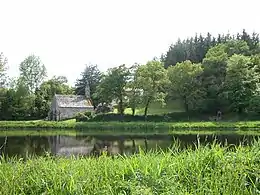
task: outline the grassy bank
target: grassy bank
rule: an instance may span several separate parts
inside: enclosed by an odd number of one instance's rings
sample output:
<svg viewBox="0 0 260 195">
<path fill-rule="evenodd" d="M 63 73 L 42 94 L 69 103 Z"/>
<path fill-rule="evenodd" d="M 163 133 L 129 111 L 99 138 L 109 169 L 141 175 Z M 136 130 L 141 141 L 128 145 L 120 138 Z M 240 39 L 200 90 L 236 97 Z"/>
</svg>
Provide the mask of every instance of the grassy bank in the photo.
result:
<svg viewBox="0 0 260 195">
<path fill-rule="evenodd" d="M 194 151 L 190 150 L 180 151 L 176 150 L 165 153 L 160 153 L 139 154 L 129 157 L 118 157 L 112 158 L 104 155 L 98 158 L 60 158 L 42 157 L 29 160 L 25 162 L 20 160 L 1 160 L 0 173 L 0 194 L 96 194 L 200 194 L 224 194 L 228 195 L 247 194 L 257 194 L 260 189 L 259 176 L 260 178 L 260 164 L 259 160 L 260 156 L 260 143 L 256 143 L 250 147 L 238 147 L 232 151 L 227 148 L 222 148 L 217 145 L 200 147 Z"/>
<path fill-rule="evenodd" d="M 207 129 L 218 130 L 232 129 L 237 130 L 248 130 L 246 129 L 256 130 L 260 129 L 260 121 L 226 122 L 179 122 L 173 123 L 161 122 L 157 123 L 153 122 L 75 122 L 75 120 L 71 120 L 67 121 L 58 122 L 50 121 L 0 121 L 0 130 L 13 129 L 55 129 L 59 130 L 72 129 L 80 130 L 88 132 L 89 131 L 93 131 L 97 130 L 103 132 L 101 131 L 123 132 L 127 131 L 132 132 L 139 132 L 141 131 L 145 133 L 153 132 L 156 133 L 162 133 L 174 131 L 183 129 L 184 130 L 203 130 Z"/>
</svg>

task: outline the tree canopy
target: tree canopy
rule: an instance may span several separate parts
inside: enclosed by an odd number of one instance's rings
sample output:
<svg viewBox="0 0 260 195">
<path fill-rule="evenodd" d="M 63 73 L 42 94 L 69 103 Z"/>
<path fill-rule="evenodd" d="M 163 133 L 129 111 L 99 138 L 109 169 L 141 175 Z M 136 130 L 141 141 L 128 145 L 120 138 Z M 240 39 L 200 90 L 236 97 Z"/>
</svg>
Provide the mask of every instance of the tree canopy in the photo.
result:
<svg viewBox="0 0 260 195">
<path fill-rule="evenodd" d="M 13 77 L 9 78 L 7 72 L 7 58 L 0 52 L 0 120 L 15 120 L 42 119 L 46 117 L 49 111 L 51 102 L 55 94 L 73 94 L 84 95 L 87 90 L 95 108 L 99 105 L 112 104 L 116 107 L 120 114 L 123 115 L 126 108 L 131 108 L 133 116 L 138 108 L 143 109 L 144 116 L 147 116 L 151 104 L 155 102 L 160 102 L 161 106 L 165 105 L 166 100 L 178 100 L 186 113 L 195 112 L 201 114 L 214 114 L 220 110 L 226 113 L 249 114 L 260 114 L 260 52 L 259 35 L 256 33 L 249 34 L 244 30 L 236 35 L 227 34 L 223 35 L 213 36 L 209 33 L 205 36 L 197 34 L 184 40 L 178 39 L 177 42 L 171 45 L 168 51 L 159 58 L 155 58 L 143 64 L 125 65 L 125 64 L 110 68 L 104 72 L 99 71 L 98 65 L 88 64 L 79 76 L 74 87 L 70 86 L 66 77 L 62 76 L 55 76 L 46 80 L 47 76 L 47 71 L 43 63 L 37 55 L 30 55 L 21 62 L 19 67 L 20 73 L 18 78 Z M 170 110 L 170 112 L 175 112 L 175 110 Z"/>
</svg>

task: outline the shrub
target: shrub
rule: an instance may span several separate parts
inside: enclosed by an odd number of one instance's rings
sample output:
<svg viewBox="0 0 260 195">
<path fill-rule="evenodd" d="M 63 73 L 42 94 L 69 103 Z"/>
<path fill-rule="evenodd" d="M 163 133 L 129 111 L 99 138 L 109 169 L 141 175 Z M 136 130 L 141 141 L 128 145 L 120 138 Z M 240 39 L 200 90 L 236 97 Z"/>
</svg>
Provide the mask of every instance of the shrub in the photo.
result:
<svg viewBox="0 0 260 195">
<path fill-rule="evenodd" d="M 75 117 L 76 118 L 76 122 L 83 121 L 88 121 L 89 119 L 90 118 L 86 115 L 84 114 L 86 113 L 80 113 L 82 112 L 78 113 L 77 113 Z"/>
<path fill-rule="evenodd" d="M 98 113 L 104 113 L 113 112 L 114 109 L 112 105 L 108 104 L 99 104 L 96 108 L 95 112 Z"/>
<path fill-rule="evenodd" d="M 90 118 L 93 116 L 92 113 L 93 112 L 87 111 L 83 113 L 85 114 L 84 115 Z"/>
<path fill-rule="evenodd" d="M 249 105 L 249 110 L 256 113 L 260 114 L 260 96 L 255 96 L 250 100 Z"/>
<path fill-rule="evenodd" d="M 176 113 L 172 113 L 161 115 L 149 115 L 145 117 L 146 116 L 140 115 L 134 115 L 126 114 L 122 116 L 121 114 L 113 113 L 102 114 L 98 114 L 92 118 L 89 119 L 89 121 L 93 121 L 97 122 L 101 121 L 105 122 L 114 121 L 121 121 L 125 122 L 138 121 L 158 122 L 164 122 L 183 121 L 191 121 L 191 120 L 195 121 L 199 121 L 206 120 L 208 117 L 205 115 L 200 115 L 196 113 L 191 113 L 180 112 Z M 82 121 L 81 119 L 78 121 Z"/>
</svg>

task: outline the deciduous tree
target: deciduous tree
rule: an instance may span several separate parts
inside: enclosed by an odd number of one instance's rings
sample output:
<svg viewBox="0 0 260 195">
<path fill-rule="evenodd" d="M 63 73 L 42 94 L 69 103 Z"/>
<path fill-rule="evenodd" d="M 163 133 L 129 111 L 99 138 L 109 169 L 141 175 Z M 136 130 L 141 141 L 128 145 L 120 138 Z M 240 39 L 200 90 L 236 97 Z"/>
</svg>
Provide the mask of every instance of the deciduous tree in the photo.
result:
<svg viewBox="0 0 260 195">
<path fill-rule="evenodd" d="M 168 82 L 167 72 L 162 63 L 158 61 L 152 60 L 154 61 L 148 61 L 146 65 L 141 65 L 137 70 L 137 80 L 138 84 L 142 90 L 143 95 L 142 96 L 143 101 L 145 108 L 144 112 L 144 116 L 147 116 L 148 109 L 151 102 L 154 101 L 158 101 L 162 103 L 163 104 L 165 99 L 166 93 L 163 89 L 163 88 Z"/>
<path fill-rule="evenodd" d="M 215 112 L 223 107 L 224 103 L 222 96 L 223 88 L 225 79 L 227 62 L 228 58 L 228 54 L 226 52 L 226 47 L 224 44 L 220 44 L 208 50 L 205 58 L 203 60 L 202 64 L 204 71 L 202 77 L 203 85 L 207 92 L 207 97 L 206 95 L 205 103 L 207 110 L 207 111 L 216 113 Z"/>
<path fill-rule="evenodd" d="M 23 81 L 29 88 L 30 93 L 34 93 L 35 89 L 39 87 L 39 86 L 46 76 L 46 69 L 44 65 L 41 61 L 39 57 L 34 55 L 30 55 L 22 62 L 21 63 L 19 68 L 20 72 L 20 77 Z"/>
<path fill-rule="evenodd" d="M 132 110 L 132 115 L 135 115 L 136 108 L 142 104 L 142 91 L 140 87 L 140 83 L 138 81 L 137 73 L 137 69 L 138 69 L 140 65 L 139 64 L 135 64 L 129 69 L 130 71 L 130 79 L 127 86 L 128 93 L 127 91 L 128 99 L 128 104 L 129 106 Z"/>
<path fill-rule="evenodd" d="M 6 77 L 7 63 L 8 62 L 7 59 L 3 54 L 4 53 L 0 53 L 0 88 L 3 88 L 6 83 L 6 79 L 7 79 Z"/>
<path fill-rule="evenodd" d="M 257 85 L 256 85 L 258 80 L 256 76 L 254 68 L 250 68 L 250 58 L 242 55 L 233 54 L 228 61 L 227 68 L 227 72 L 225 82 L 225 90 L 226 96 L 230 104 L 230 110 L 233 111 L 241 113 L 245 111 L 249 104 L 250 99 L 252 98 L 256 89 Z"/>
<path fill-rule="evenodd" d="M 179 97 L 183 102 L 186 112 L 199 109 L 202 105 L 202 100 L 204 99 L 205 95 L 205 91 L 203 88 L 201 78 L 203 71 L 201 64 L 193 64 L 189 61 L 184 61 L 186 62 L 178 63 L 174 66 L 168 68 L 168 73 L 170 82 L 170 87 L 169 87 L 172 93 L 171 95 Z"/>
<path fill-rule="evenodd" d="M 128 68 L 124 65 L 120 65 L 119 67 L 112 68 L 108 70 L 106 75 L 103 78 L 97 88 L 97 91 L 96 96 L 102 98 L 102 103 L 104 102 L 111 103 L 112 99 L 118 102 L 118 110 L 120 114 L 124 113 L 125 106 L 127 99 L 127 94 L 126 89 L 127 83 L 129 79 L 130 73 Z"/>
</svg>

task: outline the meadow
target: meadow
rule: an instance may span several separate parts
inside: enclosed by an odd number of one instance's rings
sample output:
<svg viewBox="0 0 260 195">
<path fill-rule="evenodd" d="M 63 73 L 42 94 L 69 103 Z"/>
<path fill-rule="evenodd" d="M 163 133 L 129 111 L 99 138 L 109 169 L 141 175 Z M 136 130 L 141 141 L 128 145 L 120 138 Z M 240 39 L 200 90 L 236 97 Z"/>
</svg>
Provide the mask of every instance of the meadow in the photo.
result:
<svg viewBox="0 0 260 195">
<path fill-rule="evenodd" d="M 104 154 L 98 158 L 70 157 L 72 158 L 54 158 L 47 154 L 46 157 L 32 157 L 28 160 L 16 159 L 8 159 L 2 158 L 0 162 L 0 193 L 4 195 L 7 194 L 174 194 L 224 194 L 228 195 L 247 194 L 255 194 L 259 193 L 260 187 L 259 179 L 260 175 L 259 168 L 260 170 L 260 143 L 256 142 L 251 146 L 221 147 L 215 143 L 211 145 L 203 146 L 199 144 L 195 150 L 190 149 L 180 150 L 177 145 L 167 152 L 150 151 L 146 154 L 143 152 L 127 157 L 123 156 L 117 156 L 111 157 Z"/>
</svg>

